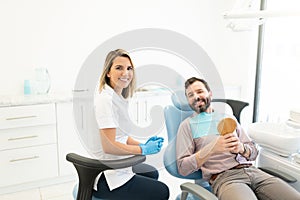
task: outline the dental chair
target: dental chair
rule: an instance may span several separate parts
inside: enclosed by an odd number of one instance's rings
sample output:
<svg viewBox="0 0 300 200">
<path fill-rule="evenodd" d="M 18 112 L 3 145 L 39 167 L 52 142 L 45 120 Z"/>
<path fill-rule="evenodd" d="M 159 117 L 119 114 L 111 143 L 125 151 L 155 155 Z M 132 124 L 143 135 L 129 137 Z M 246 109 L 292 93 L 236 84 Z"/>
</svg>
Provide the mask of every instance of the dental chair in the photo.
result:
<svg viewBox="0 0 300 200">
<path fill-rule="evenodd" d="M 122 159 L 116 160 L 100 160 L 84 157 L 74 153 L 69 153 L 66 157 L 67 160 L 73 164 L 77 171 L 78 176 L 79 180 L 79 184 L 74 187 L 73 195 L 74 199 L 81 200 L 103 200 L 105 199 L 100 199 L 93 196 L 93 188 L 95 179 L 100 172 L 111 169 L 117 169 L 129 167 L 143 162 L 146 160 L 146 156 L 138 155 Z"/>
<path fill-rule="evenodd" d="M 209 183 L 203 180 L 201 170 L 199 170 L 187 176 L 180 175 L 177 169 L 176 156 L 176 139 L 177 131 L 181 122 L 186 118 L 191 115 L 194 111 L 190 107 L 187 102 L 184 91 L 178 91 L 173 93 L 171 98 L 174 105 L 170 105 L 164 108 L 164 112 L 165 122 L 167 131 L 168 139 L 168 145 L 165 151 L 163 161 L 164 159 L 164 165 L 167 171 L 172 175 L 178 178 L 192 180 L 196 183 L 188 182 L 184 183 L 180 185 L 182 192 L 180 198 L 180 193 L 175 200 L 187 200 L 217 200 L 217 198 L 211 191 Z M 213 102 L 227 103 L 231 107 L 233 114 L 240 123 L 240 116 L 241 112 L 249 103 L 236 100 L 226 99 L 215 99 L 211 101 Z"/>
<path fill-rule="evenodd" d="M 173 93 L 171 98 L 174 105 L 170 105 L 164 108 L 164 112 L 165 122 L 167 131 L 168 139 L 168 145 L 165 151 L 163 161 L 164 159 L 164 165 L 167 171 L 172 175 L 178 178 L 190 180 L 194 180 L 194 182 L 187 182 L 180 185 L 182 193 L 177 196 L 176 200 L 219 200 L 211 191 L 210 186 L 208 182 L 203 180 L 201 170 L 199 170 L 187 176 L 183 176 L 179 174 L 177 167 L 176 156 L 176 139 L 177 131 L 181 122 L 186 118 L 191 115 L 194 111 L 189 106 L 185 96 L 184 91 L 178 91 Z M 233 115 L 234 115 L 240 124 L 240 116 L 242 111 L 249 103 L 237 100 L 227 99 L 213 99 L 212 102 L 213 104 L 224 103 L 228 105 L 232 110 Z M 259 168 L 264 171 L 272 175 L 280 178 L 289 183 L 293 183 L 297 181 L 295 178 L 286 173 L 274 168 L 270 167 L 266 167 L 260 166 Z"/>
</svg>

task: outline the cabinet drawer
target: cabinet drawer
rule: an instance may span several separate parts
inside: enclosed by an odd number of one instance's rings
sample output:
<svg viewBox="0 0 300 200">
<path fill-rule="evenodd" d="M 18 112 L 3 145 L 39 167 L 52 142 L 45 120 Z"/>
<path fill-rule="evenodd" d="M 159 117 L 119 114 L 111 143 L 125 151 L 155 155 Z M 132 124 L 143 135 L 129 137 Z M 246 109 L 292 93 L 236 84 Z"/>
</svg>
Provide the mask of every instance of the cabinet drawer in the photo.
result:
<svg viewBox="0 0 300 200">
<path fill-rule="evenodd" d="M 54 144 L 52 145 L 47 145 L 36 147 L 24 148 L 5 151 L 0 151 L 0 161 L 1 165 L 0 176 L 0 187 L 23 183 L 40 180 L 53 177 L 58 176 L 57 146 Z"/>
<path fill-rule="evenodd" d="M 16 149 L 17 148 L 36 146 L 41 145 L 48 144 L 52 144 L 56 143 L 56 126 L 54 125 L 43 125 L 41 126 L 37 126 L 20 128 L 8 129 L 0 129 L 0 150 Z"/>
<path fill-rule="evenodd" d="M 24 127 L 49 124 L 54 124 L 56 123 L 55 116 L 55 105 L 53 104 L 40 104 L 38 105 L 21 106 L 11 107 L 4 107 L 0 108 L 0 129 L 4 129 L 20 127 Z"/>
</svg>

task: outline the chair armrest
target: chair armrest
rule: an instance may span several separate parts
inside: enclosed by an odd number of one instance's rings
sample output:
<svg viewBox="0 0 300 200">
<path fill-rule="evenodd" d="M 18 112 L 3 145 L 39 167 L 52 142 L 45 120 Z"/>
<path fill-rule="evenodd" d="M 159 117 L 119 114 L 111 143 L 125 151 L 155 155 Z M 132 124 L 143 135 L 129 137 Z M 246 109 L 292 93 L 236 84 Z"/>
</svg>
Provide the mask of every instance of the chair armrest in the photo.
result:
<svg viewBox="0 0 300 200">
<path fill-rule="evenodd" d="M 100 160 L 84 157 L 74 153 L 68 153 L 66 157 L 67 160 L 75 164 L 91 168 L 103 168 L 103 166 L 105 166 L 110 169 L 117 169 L 129 167 L 143 162 L 146 160 L 146 156 L 141 155 L 137 155 L 130 157 L 122 159 L 114 160 Z"/>
<path fill-rule="evenodd" d="M 140 163 L 145 161 L 146 160 L 146 156 L 138 155 L 132 156 L 127 158 L 115 160 L 100 160 L 84 157 L 74 153 L 70 153 L 66 155 L 66 159 L 74 165 L 77 171 L 77 172 L 79 179 L 79 184 L 77 196 L 76 200 L 88 200 L 92 199 L 93 186 L 94 184 L 95 179 L 99 173 L 109 169 L 117 169 L 129 167 Z"/>
<path fill-rule="evenodd" d="M 286 173 L 274 168 L 268 167 L 260 167 L 258 168 L 265 172 L 272 175 L 282 179 L 283 180 L 289 183 L 293 183 L 297 182 L 297 179 L 296 179 L 292 176 Z"/>
<path fill-rule="evenodd" d="M 218 200 L 218 198 L 212 193 L 206 189 L 201 186 L 194 183 L 188 182 L 181 184 L 180 187 L 182 191 L 182 193 L 181 200 L 186 200 L 188 193 L 190 193 L 196 196 L 201 199 L 206 200 Z"/>
</svg>

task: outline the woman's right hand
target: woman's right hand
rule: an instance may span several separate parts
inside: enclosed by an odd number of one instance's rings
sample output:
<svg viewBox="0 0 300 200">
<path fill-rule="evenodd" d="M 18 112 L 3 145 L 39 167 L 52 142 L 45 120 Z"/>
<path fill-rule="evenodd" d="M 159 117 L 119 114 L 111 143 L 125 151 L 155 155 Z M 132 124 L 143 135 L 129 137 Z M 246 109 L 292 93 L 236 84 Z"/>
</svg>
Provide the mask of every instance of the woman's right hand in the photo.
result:
<svg viewBox="0 0 300 200">
<path fill-rule="evenodd" d="M 145 144 L 149 143 L 151 141 L 158 141 L 159 143 L 160 148 L 163 146 L 164 138 L 155 136 L 153 136 L 149 138 Z"/>
<path fill-rule="evenodd" d="M 161 140 L 149 140 L 144 144 L 139 144 L 139 147 L 140 145 L 142 151 L 142 155 L 148 155 L 158 153 L 161 149 L 162 144 Z"/>
</svg>

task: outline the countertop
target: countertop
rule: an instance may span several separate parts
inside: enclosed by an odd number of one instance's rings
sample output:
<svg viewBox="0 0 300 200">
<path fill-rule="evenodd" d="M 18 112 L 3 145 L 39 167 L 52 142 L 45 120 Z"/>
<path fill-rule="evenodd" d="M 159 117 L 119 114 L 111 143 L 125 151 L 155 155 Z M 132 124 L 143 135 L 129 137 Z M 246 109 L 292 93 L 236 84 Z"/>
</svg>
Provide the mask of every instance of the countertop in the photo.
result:
<svg viewBox="0 0 300 200">
<path fill-rule="evenodd" d="M 64 93 L 56 93 L 33 95 L 0 95 L 0 107 L 17 106 L 27 105 L 42 104 L 49 103 L 68 102 L 72 102 L 73 100 L 73 94 L 71 93 L 66 92 Z M 133 98 L 136 97 L 146 97 L 151 96 L 166 95 L 170 95 L 170 92 L 167 90 L 160 89 L 162 90 L 157 89 L 153 90 L 142 90 L 138 91 L 135 93 Z M 85 92 L 81 93 L 80 91 L 80 93 L 76 93 L 76 98 L 90 99 L 94 96 Z"/>
<path fill-rule="evenodd" d="M 0 107 L 17 106 L 27 105 L 40 104 L 50 103 L 67 102 L 71 102 L 72 100 L 72 95 L 70 94 L 65 93 L 63 94 L 53 94 L 33 95 L 0 95 Z"/>
</svg>

